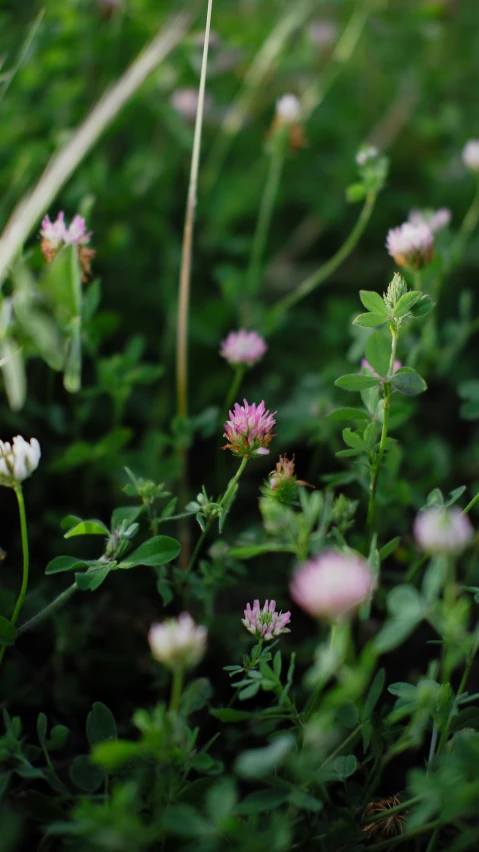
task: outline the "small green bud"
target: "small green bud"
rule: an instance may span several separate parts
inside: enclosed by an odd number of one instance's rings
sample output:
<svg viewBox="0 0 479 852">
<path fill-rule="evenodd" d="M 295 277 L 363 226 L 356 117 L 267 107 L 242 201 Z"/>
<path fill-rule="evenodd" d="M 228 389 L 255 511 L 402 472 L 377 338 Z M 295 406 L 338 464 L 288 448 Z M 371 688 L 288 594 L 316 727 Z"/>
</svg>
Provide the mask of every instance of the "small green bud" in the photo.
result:
<svg viewBox="0 0 479 852">
<path fill-rule="evenodd" d="M 408 290 L 405 280 L 400 273 L 395 273 L 384 296 L 384 300 L 388 308 L 393 312 L 399 300 Z"/>
</svg>

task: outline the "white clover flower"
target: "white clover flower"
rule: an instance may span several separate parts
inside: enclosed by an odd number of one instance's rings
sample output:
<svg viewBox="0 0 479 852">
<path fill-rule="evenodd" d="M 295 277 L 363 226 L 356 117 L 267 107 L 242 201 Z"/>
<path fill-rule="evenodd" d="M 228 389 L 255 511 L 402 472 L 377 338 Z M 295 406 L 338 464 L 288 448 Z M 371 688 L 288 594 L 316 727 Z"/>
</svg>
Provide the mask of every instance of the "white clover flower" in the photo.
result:
<svg viewBox="0 0 479 852">
<path fill-rule="evenodd" d="M 287 124 L 293 124 L 299 120 L 301 112 L 301 107 L 299 99 L 293 94 L 287 94 L 284 95 L 276 101 L 276 117 Z"/>
<path fill-rule="evenodd" d="M 462 151 L 462 158 L 465 165 L 471 172 L 479 172 L 479 140 L 473 139 L 467 142 Z"/>
<path fill-rule="evenodd" d="M 430 226 L 423 222 L 419 224 L 414 224 L 406 222 L 400 226 L 389 230 L 387 235 L 386 246 L 389 253 L 394 259 L 398 266 L 417 269 L 421 268 L 431 261 L 434 251 L 434 236 Z"/>
<path fill-rule="evenodd" d="M 0 441 L 0 485 L 7 487 L 14 487 L 31 475 L 38 466 L 41 454 L 40 446 L 38 440 L 33 438 L 28 442 L 21 436 L 15 436 L 12 443 Z"/>
<path fill-rule="evenodd" d="M 424 224 L 428 225 L 430 229 L 434 234 L 449 226 L 452 218 L 451 211 L 447 208 L 440 208 L 436 210 L 411 210 L 408 217 L 408 222 L 416 226 Z"/>
<path fill-rule="evenodd" d="M 378 149 L 374 146 L 368 145 L 361 148 L 358 152 L 356 156 L 356 163 L 360 166 L 365 165 L 368 161 L 376 159 L 378 157 L 379 153 Z"/>
<path fill-rule="evenodd" d="M 151 625 L 148 638 L 153 658 L 171 670 L 192 668 L 197 665 L 204 655 L 206 649 L 207 631 L 205 627 L 196 625 L 189 613 L 183 613 L 176 618 L 169 619 L 161 623 Z"/>
</svg>

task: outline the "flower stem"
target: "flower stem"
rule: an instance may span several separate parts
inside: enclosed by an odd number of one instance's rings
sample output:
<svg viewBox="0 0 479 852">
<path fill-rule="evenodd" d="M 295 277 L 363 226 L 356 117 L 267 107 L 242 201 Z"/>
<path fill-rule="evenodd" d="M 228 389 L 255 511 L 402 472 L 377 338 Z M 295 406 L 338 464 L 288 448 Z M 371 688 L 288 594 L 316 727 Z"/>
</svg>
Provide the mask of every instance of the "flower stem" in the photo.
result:
<svg viewBox="0 0 479 852">
<path fill-rule="evenodd" d="M 50 616 L 65 603 L 74 593 L 78 589 L 76 581 L 29 620 L 21 625 L 18 629 L 18 634 L 21 634 L 37 627 L 37 625 Z"/>
<path fill-rule="evenodd" d="M 169 708 L 169 712 L 177 714 L 179 710 L 182 692 L 184 676 L 184 672 L 183 668 L 175 668 L 172 673 L 172 684 Z"/>
<path fill-rule="evenodd" d="M 260 205 L 255 233 L 253 241 L 247 277 L 247 291 L 249 296 L 254 296 L 259 288 L 264 255 L 273 212 L 278 193 L 286 154 L 288 137 L 286 127 L 280 127 L 274 135 L 271 145 L 271 153 L 269 169 Z"/>
<path fill-rule="evenodd" d="M 360 239 L 370 219 L 377 196 L 377 192 L 369 192 L 367 196 L 360 214 L 356 223 L 346 240 L 337 252 L 315 272 L 307 278 L 293 291 L 278 301 L 271 311 L 271 317 L 279 317 L 308 295 L 317 287 L 324 283 L 348 257 Z"/>
<path fill-rule="evenodd" d="M 462 222 L 453 244 L 451 254 L 453 264 L 459 261 L 461 252 L 463 251 L 466 243 L 472 233 L 475 229 L 479 221 L 479 175 L 476 184 L 476 190 L 470 206 Z"/>
<path fill-rule="evenodd" d="M 476 505 L 479 500 L 479 491 L 470 502 L 463 510 L 463 514 L 465 514 L 469 513 L 472 508 Z"/>
<path fill-rule="evenodd" d="M 28 586 L 29 568 L 29 558 L 28 535 L 25 506 L 21 485 L 17 484 L 14 489 L 17 500 L 20 520 L 23 560 L 22 582 L 20 591 L 10 622 L 14 626 L 16 623 L 22 607 Z M 7 646 L 3 645 L 0 650 L 0 665 L 3 660 Z"/>
<path fill-rule="evenodd" d="M 227 419 L 228 413 L 241 385 L 242 380 L 246 370 L 246 366 L 243 364 L 239 364 L 236 368 L 232 381 L 225 400 L 223 415 L 221 421 L 223 423 Z"/>
<path fill-rule="evenodd" d="M 385 451 L 388 429 L 391 394 L 392 391 L 390 382 L 385 382 L 384 387 L 384 398 L 383 421 L 382 429 L 379 448 L 371 479 L 369 503 L 367 517 L 367 527 L 371 530 L 374 525 L 376 493 L 379 474 Z M 391 348 L 391 353 L 389 367 L 389 375 L 393 374 L 398 338 L 398 331 L 395 325 L 391 322 L 390 327 L 392 337 Z"/>
</svg>

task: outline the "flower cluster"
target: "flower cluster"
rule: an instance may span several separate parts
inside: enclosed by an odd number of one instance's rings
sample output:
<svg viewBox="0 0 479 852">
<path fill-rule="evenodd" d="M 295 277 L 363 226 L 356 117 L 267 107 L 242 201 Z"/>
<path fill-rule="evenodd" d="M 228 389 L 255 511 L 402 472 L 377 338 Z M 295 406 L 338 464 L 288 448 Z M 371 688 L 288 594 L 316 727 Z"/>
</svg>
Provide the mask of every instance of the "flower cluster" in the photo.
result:
<svg viewBox="0 0 479 852">
<path fill-rule="evenodd" d="M 459 554 L 467 547 L 474 537 L 474 531 L 468 517 L 457 507 L 447 508 L 440 506 L 435 506 L 418 513 L 414 525 L 414 533 L 416 541 L 421 550 L 428 553 L 435 554 L 441 553 L 448 554 Z"/>
<path fill-rule="evenodd" d="M 268 446 L 274 436 L 273 429 L 275 425 L 274 414 L 265 409 L 264 400 L 257 406 L 254 402 L 251 406 L 245 398 L 243 407 L 236 403 L 233 410 L 229 412 L 229 419 L 225 424 L 224 436 L 228 443 L 221 449 L 230 449 L 235 455 L 245 458 L 270 454 Z"/>
<path fill-rule="evenodd" d="M 148 636 L 149 645 L 154 659 L 163 664 L 171 670 L 192 668 L 198 664 L 204 655 L 206 649 L 207 631 L 205 627 L 196 625 L 189 613 L 183 613 L 176 618 L 170 619 L 151 626 Z"/>
<path fill-rule="evenodd" d="M 408 219 L 409 223 L 416 226 L 424 224 L 429 227 L 433 234 L 435 234 L 449 226 L 452 216 L 451 211 L 447 208 L 440 208 L 437 210 L 411 210 Z"/>
<path fill-rule="evenodd" d="M 223 358 L 232 366 L 245 365 L 250 367 L 261 360 L 267 350 L 267 346 L 263 338 L 254 331 L 249 332 L 241 328 L 238 332 L 231 332 L 222 343 L 220 353 Z"/>
<path fill-rule="evenodd" d="M 34 472 L 38 466 L 41 455 L 40 445 L 37 439 L 33 438 L 28 443 L 23 437 L 19 435 L 14 437 L 12 443 L 0 441 L 0 485 L 8 487 L 14 487 L 22 482 Z"/>
<path fill-rule="evenodd" d="M 284 613 L 276 611 L 276 600 L 266 601 L 262 609 L 258 600 L 254 600 L 253 608 L 248 603 L 244 612 L 244 618 L 241 622 L 250 633 L 259 638 L 269 641 L 282 634 L 291 632 L 286 625 L 290 622 L 291 614 L 289 611 Z"/>
<path fill-rule="evenodd" d="M 79 261 L 82 269 L 84 281 L 91 273 L 91 261 L 95 254 L 94 250 L 87 247 L 92 233 L 86 231 L 86 223 L 84 218 L 77 214 L 72 220 L 69 227 L 66 226 L 63 211 L 60 211 L 56 220 L 52 222 L 48 214 L 43 218 L 40 232 L 42 252 L 47 262 L 51 262 L 62 247 L 74 244 L 77 248 Z"/>
<path fill-rule="evenodd" d="M 386 241 L 386 246 L 389 253 L 394 259 L 398 266 L 407 268 L 420 269 L 429 263 L 433 257 L 434 245 L 434 236 L 431 227 L 423 221 L 417 224 L 406 222 L 400 226 L 389 230 Z"/>
<path fill-rule="evenodd" d="M 359 556 L 327 551 L 297 569 L 290 584 L 290 594 L 294 601 L 309 614 L 316 618 L 322 618 L 332 621 L 339 620 L 352 615 L 357 608 L 372 595 L 375 585 L 370 567 L 364 559 Z"/>
</svg>

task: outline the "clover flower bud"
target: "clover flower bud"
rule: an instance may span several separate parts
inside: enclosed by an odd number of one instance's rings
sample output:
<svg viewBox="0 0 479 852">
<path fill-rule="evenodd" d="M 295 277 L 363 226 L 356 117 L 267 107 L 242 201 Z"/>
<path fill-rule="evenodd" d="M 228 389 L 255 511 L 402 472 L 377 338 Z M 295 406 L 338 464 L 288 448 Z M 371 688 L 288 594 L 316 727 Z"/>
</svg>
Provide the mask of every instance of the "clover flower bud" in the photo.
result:
<svg viewBox="0 0 479 852">
<path fill-rule="evenodd" d="M 463 514 L 457 507 L 446 508 L 439 505 L 419 512 L 414 523 L 414 535 L 419 548 L 425 552 L 433 554 L 460 554 L 469 544 L 473 540 L 475 533 L 467 515 Z"/>
<path fill-rule="evenodd" d="M 301 107 L 299 99 L 293 94 L 285 94 L 276 101 L 276 116 L 282 123 L 289 124 L 294 124 L 300 119 L 301 111 Z"/>
<path fill-rule="evenodd" d="M 203 657 L 206 651 L 207 631 L 205 627 L 197 625 L 188 613 L 183 613 L 176 618 L 169 619 L 161 623 L 153 624 L 150 629 L 148 636 L 149 645 L 154 659 L 164 665 L 171 670 L 186 669 L 195 667 Z"/>
<path fill-rule="evenodd" d="M 294 453 L 291 460 L 285 455 L 280 455 L 279 460 L 276 464 L 275 470 L 270 472 L 269 477 L 265 482 L 261 489 L 263 497 L 268 500 L 275 500 L 287 506 L 291 506 L 297 499 L 297 489 L 298 485 L 312 487 L 309 483 L 298 479 L 295 473 L 295 457 Z"/>
<path fill-rule="evenodd" d="M 392 280 L 389 284 L 386 292 L 383 296 L 385 302 L 390 311 L 394 311 L 397 304 L 400 299 L 408 290 L 406 282 L 402 275 L 399 273 L 394 273 Z"/>
<path fill-rule="evenodd" d="M 41 455 L 40 445 L 37 439 L 33 438 L 28 443 L 23 437 L 19 435 L 13 438 L 12 444 L 0 441 L 0 485 L 8 487 L 15 487 L 32 474 L 38 466 Z"/>
<path fill-rule="evenodd" d="M 465 165 L 471 172 L 479 172 L 479 140 L 473 139 L 475 140 L 469 140 L 464 147 L 462 153 L 462 158 Z"/>
<path fill-rule="evenodd" d="M 411 210 L 408 217 L 409 224 L 418 225 L 424 224 L 428 225 L 433 234 L 438 232 L 449 226 L 452 218 L 451 211 L 447 208 L 440 208 L 437 210 Z"/>
<path fill-rule="evenodd" d="M 433 257 L 434 247 L 434 235 L 429 225 L 422 223 L 416 225 L 406 221 L 401 226 L 389 230 L 386 241 L 386 246 L 389 253 L 394 259 L 398 266 L 407 268 L 420 269 L 429 263 Z"/>
<path fill-rule="evenodd" d="M 267 346 L 263 338 L 254 331 L 249 332 L 241 328 L 238 332 L 231 332 L 222 343 L 220 353 L 223 358 L 232 366 L 237 366 L 243 364 L 250 367 L 260 361 L 267 350 Z"/>
<path fill-rule="evenodd" d="M 373 368 L 365 358 L 361 362 L 361 366 L 367 368 L 371 372 L 374 377 L 381 378 L 377 372 Z M 402 365 L 402 362 L 395 358 L 392 371 L 393 375 Z"/>
<path fill-rule="evenodd" d="M 290 594 L 294 601 L 309 614 L 315 618 L 335 621 L 350 617 L 364 601 L 370 597 L 375 587 L 375 582 L 368 564 L 362 557 L 331 551 L 326 551 L 314 559 L 300 566 L 296 571 L 290 584 Z"/>
<path fill-rule="evenodd" d="M 374 146 L 370 145 L 366 145 L 359 150 L 356 156 L 356 162 L 359 166 L 363 166 L 370 161 L 374 160 L 378 157 L 379 153 L 378 149 Z"/>
<path fill-rule="evenodd" d="M 72 245 L 77 247 L 78 257 L 83 274 L 83 281 L 91 274 L 91 261 L 95 254 L 95 250 L 87 247 L 89 243 L 92 232 L 86 232 L 86 220 L 77 213 L 67 229 L 63 211 L 60 211 L 55 221 L 52 223 L 48 215 L 44 217 L 40 231 L 41 240 L 41 250 L 48 264 L 52 261 L 63 246 Z"/>
<path fill-rule="evenodd" d="M 228 442 L 222 449 L 230 449 L 235 455 L 247 458 L 269 454 L 268 446 L 274 436 L 273 429 L 275 425 L 274 414 L 265 409 L 264 400 L 257 407 L 254 402 L 251 406 L 245 399 L 243 407 L 236 403 L 233 410 L 229 412 L 229 419 L 225 424 L 224 436 Z"/>
<path fill-rule="evenodd" d="M 284 613 L 276 611 L 276 603 L 274 599 L 270 601 L 266 600 L 263 608 L 261 610 L 259 600 L 254 600 L 253 609 L 248 602 L 244 614 L 244 618 L 241 622 L 250 633 L 259 638 L 269 641 L 284 633 L 289 633 L 290 629 L 286 625 L 290 622 L 291 614 L 289 611 Z"/>
</svg>

